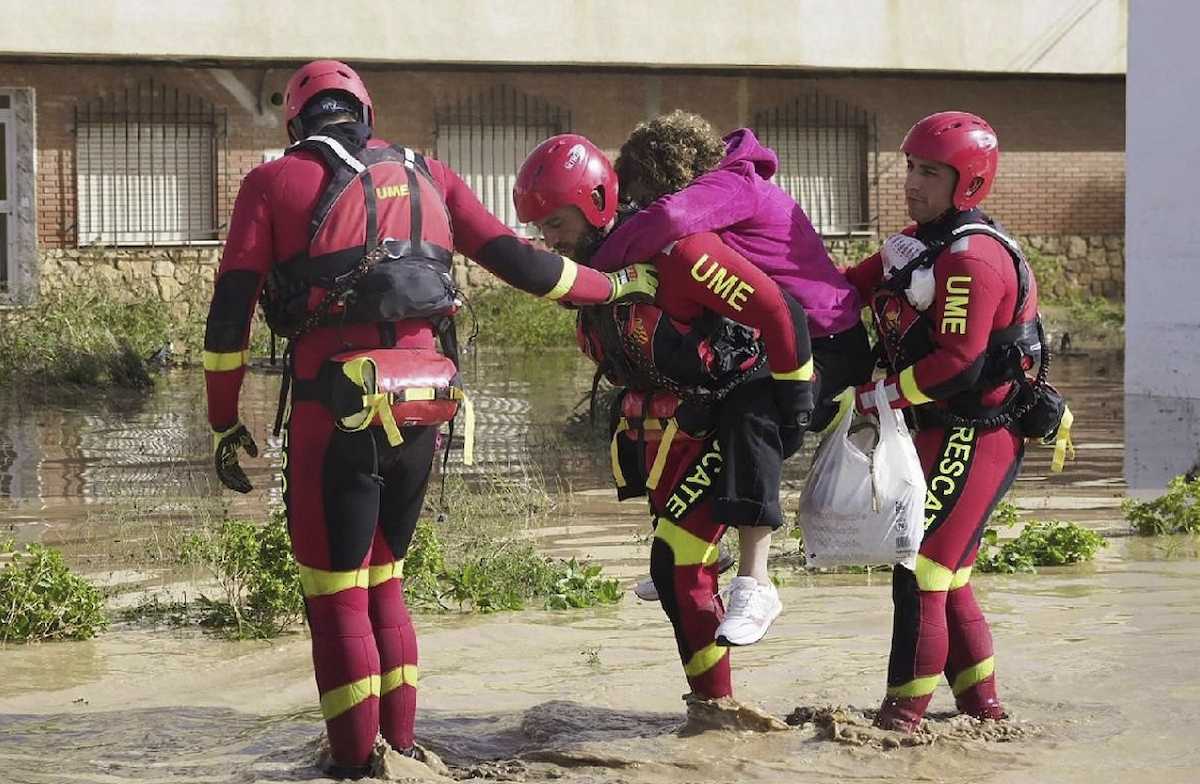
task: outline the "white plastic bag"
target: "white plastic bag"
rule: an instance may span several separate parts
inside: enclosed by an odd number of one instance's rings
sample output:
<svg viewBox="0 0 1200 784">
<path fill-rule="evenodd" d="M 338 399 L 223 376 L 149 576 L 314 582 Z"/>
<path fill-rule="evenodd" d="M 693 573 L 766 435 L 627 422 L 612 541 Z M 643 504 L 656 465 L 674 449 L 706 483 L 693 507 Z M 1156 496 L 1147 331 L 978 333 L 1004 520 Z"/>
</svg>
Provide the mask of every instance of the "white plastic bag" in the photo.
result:
<svg viewBox="0 0 1200 784">
<path fill-rule="evenodd" d="M 809 566 L 821 567 L 902 563 L 912 569 L 923 533 L 926 486 L 916 450 L 900 412 L 890 408 L 880 380 L 875 389 L 879 425 L 877 432 L 872 421 L 864 420 L 867 432 L 857 425 L 851 433 L 854 415 L 850 411 L 819 446 L 801 498 L 799 519 L 804 535 L 804 544 Z"/>
</svg>

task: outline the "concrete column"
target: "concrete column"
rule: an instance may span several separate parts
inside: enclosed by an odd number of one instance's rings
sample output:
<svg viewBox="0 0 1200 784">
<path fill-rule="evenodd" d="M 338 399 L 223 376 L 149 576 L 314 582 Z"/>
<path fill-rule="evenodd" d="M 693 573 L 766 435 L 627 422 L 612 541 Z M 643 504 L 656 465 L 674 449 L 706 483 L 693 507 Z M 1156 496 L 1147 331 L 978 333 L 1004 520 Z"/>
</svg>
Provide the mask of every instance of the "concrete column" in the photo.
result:
<svg viewBox="0 0 1200 784">
<path fill-rule="evenodd" d="M 1160 490 L 1171 477 L 1188 471 L 1200 462 L 1200 222 L 1197 218 L 1196 172 L 1200 170 L 1200 101 L 1200 70 L 1195 67 L 1195 30 L 1200 28 L 1200 3 L 1174 3 L 1168 14 L 1159 3 L 1129 3 L 1127 100 L 1125 437 L 1126 441 L 1125 476 L 1132 490 Z"/>
</svg>

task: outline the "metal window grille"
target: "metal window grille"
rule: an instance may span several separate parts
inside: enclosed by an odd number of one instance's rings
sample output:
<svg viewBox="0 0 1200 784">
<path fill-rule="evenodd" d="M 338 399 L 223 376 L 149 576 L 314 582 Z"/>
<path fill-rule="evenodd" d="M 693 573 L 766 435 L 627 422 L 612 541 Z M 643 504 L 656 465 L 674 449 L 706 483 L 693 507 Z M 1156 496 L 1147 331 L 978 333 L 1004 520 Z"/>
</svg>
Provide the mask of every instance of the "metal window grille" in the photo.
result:
<svg viewBox="0 0 1200 784">
<path fill-rule="evenodd" d="M 826 95 L 813 93 L 796 98 L 788 104 L 755 113 L 753 128 L 762 142 L 775 151 L 779 159 L 779 168 L 773 180 L 801 205 L 819 232 L 828 235 L 844 235 L 871 230 L 873 220 L 869 201 L 874 190 L 868 163 L 871 152 L 878 154 L 877 116 Z"/>
<path fill-rule="evenodd" d="M 481 95 L 465 98 L 450 106 L 435 109 L 435 156 L 455 170 L 480 199 L 484 206 L 508 226 L 519 232 L 529 233 L 532 227 L 523 227 L 517 217 L 512 201 L 512 191 L 520 165 L 535 146 L 549 137 L 567 131 L 571 126 L 571 114 L 541 99 L 529 96 L 503 84 Z"/>
<path fill-rule="evenodd" d="M 15 276 L 10 268 L 14 257 L 12 250 L 12 235 L 16 233 L 11 230 L 13 207 L 12 194 L 14 174 L 13 168 L 15 155 L 14 113 L 11 106 L 12 101 L 10 93 L 0 93 L 0 294 L 7 294 L 10 290 L 10 282 Z"/>
<path fill-rule="evenodd" d="M 78 198 L 77 234 L 78 244 L 131 245 L 181 244 L 218 239 L 217 210 L 219 159 L 227 156 L 228 121 L 226 112 L 197 97 L 148 81 L 117 95 L 99 97 L 75 106 L 77 190 Z"/>
</svg>

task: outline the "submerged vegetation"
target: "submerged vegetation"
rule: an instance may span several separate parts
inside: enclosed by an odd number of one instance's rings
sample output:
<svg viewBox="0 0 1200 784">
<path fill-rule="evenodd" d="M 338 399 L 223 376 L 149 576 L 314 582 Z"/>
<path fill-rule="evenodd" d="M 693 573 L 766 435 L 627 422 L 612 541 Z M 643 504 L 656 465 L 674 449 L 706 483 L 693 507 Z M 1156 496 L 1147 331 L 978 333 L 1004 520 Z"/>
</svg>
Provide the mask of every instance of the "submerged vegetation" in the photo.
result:
<svg viewBox="0 0 1200 784">
<path fill-rule="evenodd" d="M 18 551 L 10 540 L 0 544 L 0 557 L 8 560 L 0 569 L 0 642 L 26 642 L 44 640 L 69 639 L 81 640 L 93 637 L 108 625 L 103 606 L 103 596 L 99 590 L 68 568 L 59 552 L 34 543 Z"/>
<path fill-rule="evenodd" d="M 1200 478 L 1180 476 L 1171 480 L 1163 496 L 1149 501 L 1139 501 L 1129 498 L 1122 502 L 1122 513 L 1138 535 L 1153 536 L 1176 534 L 1200 534 Z"/>
<path fill-rule="evenodd" d="M 414 608 L 432 612 L 492 612 L 527 608 L 568 609 L 616 603 L 623 593 L 617 580 L 604 576 L 600 565 L 545 557 L 537 551 L 528 534 L 566 506 L 566 493 L 551 492 L 533 478 L 509 479 L 488 476 L 475 486 L 453 476 L 447 482 L 445 509 L 429 508 L 418 524 L 404 566 L 406 596 Z M 198 568 L 207 579 L 193 588 L 194 598 L 181 601 L 152 594 L 122 615 L 123 620 L 162 623 L 173 626 L 202 626 L 236 638 L 277 636 L 299 621 L 304 613 L 298 571 L 292 558 L 283 515 L 276 512 L 264 526 L 246 520 L 224 520 L 188 533 L 172 546 L 179 563 Z M 431 488 L 431 499 L 439 496 L 437 484 Z"/>
<path fill-rule="evenodd" d="M 1012 573 L 1034 573 L 1039 566 L 1057 566 L 1093 560 L 1099 549 L 1107 546 L 1107 542 L 1101 535 L 1074 522 L 1029 520 L 1016 538 L 1000 542 L 998 529 L 1015 526 L 1019 519 L 1016 509 L 1010 502 L 1002 501 L 994 512 L 984 533 L 976 563 L 979 572 Z"/>
</svg>

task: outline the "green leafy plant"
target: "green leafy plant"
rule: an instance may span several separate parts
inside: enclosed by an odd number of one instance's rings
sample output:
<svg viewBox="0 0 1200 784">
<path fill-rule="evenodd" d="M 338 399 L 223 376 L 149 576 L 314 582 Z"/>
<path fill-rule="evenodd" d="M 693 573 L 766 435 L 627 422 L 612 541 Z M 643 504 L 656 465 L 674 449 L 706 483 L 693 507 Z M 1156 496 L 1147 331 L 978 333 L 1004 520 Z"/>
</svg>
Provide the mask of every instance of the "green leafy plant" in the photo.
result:
<svg viewBox="0 0 1200 784">
<path fill-rule="evenodd" d="M 0 555 L 11 558 L 0 570 L 0 642 L 91 638 L 108 626 L 101 592 L 81 577 L 71 572 L 58 551 L 38 544 L 32 544 L 18 552 L 10 541 L 0 544 Z"/>
<path fill-rule="evenodd" d="M 1091 560 L 1099 549 L 1107 546 L 1107 541 L 1100 535 L 1073 522 L 1030 520 L 1016 538 L 1000 543 L 997 527 L 1012 527 L 1019 519 L 1015 506 L 1005 501 L 998 505 L 984 534 L 977 559 L 976 569 L 981 572 L 1016 573 L 1034 573 L 1037 566 L 1056 566 Z"/>
<path fill-rule="evenodd" d="M 265 526 L 242 520 L 226 520 L 217 530 L 200 532 L 185 538 L 181 550 L 181 560 L 186 563 L 201 565 L 209 570 L 221 587 L 223 595 L 215 599 L 201 594 L 199 600 L 202 625 L 229 631 L 235 638 L 277 636 L 302 617 L 303 605 L 298 569 L 291 554 L 290 543 L 282 513 L 275 513 Z"/>
<path fill-rule="evenodd" d="M 1191 478 L 1180 476 L 1169 481 L 1165 495 L 1145 502 L 1127 498 L 1122 502 L 1122 511 L 1126 519 L 1139 535 L 1153 536 L 1182 533 L 1195 534 L 1200 533 L 1200 478 Z"/>
<path fill-rule="evenodd" d="M 482 326 L 479 341 L 480 345 L 528 349 L 555 346 L 572 346 L 575 320 L 574 312 L 506 286 L 483 291 L 471 298 L 472 308 Z"/>
</svg>

